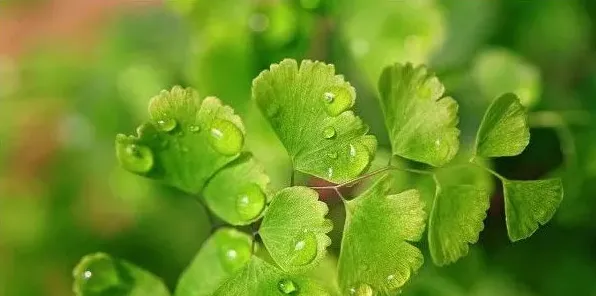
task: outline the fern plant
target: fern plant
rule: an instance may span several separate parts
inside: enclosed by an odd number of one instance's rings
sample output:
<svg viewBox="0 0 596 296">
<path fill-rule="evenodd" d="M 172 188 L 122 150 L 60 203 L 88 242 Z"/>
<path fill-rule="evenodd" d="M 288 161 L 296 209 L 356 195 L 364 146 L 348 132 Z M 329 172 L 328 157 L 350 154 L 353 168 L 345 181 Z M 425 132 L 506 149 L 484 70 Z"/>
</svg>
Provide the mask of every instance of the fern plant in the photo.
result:
<svg viewBox="0 0 596 296">
<path fill-rule="evenodd" d="M 495 99 L 488 109 L 478 130 L 471 158 L 463 164 L 450 164 L 459 152 L 458 105 L 453 98 L 444 96 L 444 87 L 437 77 L 422 66 L 395 64 L 384 69 L 379 80 L 379 96 L 394 158 L 385 166 L 375 170 L 369 169 L 378 146 L 375 136 L 368 134 L 368 127 L 350 109 L 355 105 L 356 91 L 330 64 L 305 60 L 300 63 L 287 59 L 262 72 L 252 83 L 252 98 L 273 129 L 291 158 L 293 169 L 338 184 L 321 187 L 291 186 L 273 193 L 269 186 L 269 178 L 252 154 L 244 149 L 245 128 L 240 117 L 215 97 L 201 98 L 197 92 L 177 86 L 152 98 L 149 105 L 150 120 L 139 127 L 135 136 L 116 136 L 116 154 L 122 166 L 133 173 L 160 181 L 196 196 L 214 214 L 230 225 L 216 229 L 181 276 L 174 296 L 230 295 L 392 295 L 397 294 L 424 263 L 424 255 L 416 245 L 426 232 L 431 259 L 437 265 L 448 265 L 466 255 L 470 244 L 477 242 L 489 206 L 490 188 L 471 181 L 445 178 L 441 171 L 457 168 L 461 170 L 483 169 L 500 179 L 503 187 L 507 231 L 511 241 L 522 240 L 530 236 L 553 216 L 563 196 L 561 179 L 527 181 L 509 180 L 487 166 L 487 158 L 519 155 L 528 144 L 530 137 L 526 111 L 515 94 L 505 94 Z M 99 252 L 84 257 L 74 271 L 74 290 L 77 295 L 171 295 L 162 281 L 154 275 L 126 261 Z M 328 234 L 335 226 L 326 217 L 328 209 L 315 190 L 332 190 L 341 197 L 347 212 L 335 278 L 322 281 L 311 273 L 328 255 L 325 249 L 332 243 Z M 396 192 L 394 170 L 433 177 L 435 185 L 434 196 L 430 204 L 425 204 L 418 187 Z M 357 197 L 345 197 L 340 189 L 366 180 L 374 180 Z M 416 168 L 398 163 L 399 158 L 418 162 Z"/>
</svg>

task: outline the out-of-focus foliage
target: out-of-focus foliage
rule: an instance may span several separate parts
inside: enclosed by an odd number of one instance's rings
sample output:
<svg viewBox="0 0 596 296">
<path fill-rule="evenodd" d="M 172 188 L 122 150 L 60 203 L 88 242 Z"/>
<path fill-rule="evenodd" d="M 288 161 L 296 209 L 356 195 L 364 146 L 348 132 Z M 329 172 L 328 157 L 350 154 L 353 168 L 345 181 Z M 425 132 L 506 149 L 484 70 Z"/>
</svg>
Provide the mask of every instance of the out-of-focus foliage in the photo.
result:
<svg viewBox="0 0 596 296">
<path fill-rule="evenodd" d="M 287 57 L 319 59 L 334 64 L 360 90 L 356 107 L 375 135 L 385 135 L 375 85 L 379 73 L 390 61 L 429 63 L 446 87 L 447 95 L 457 98 L 460 106 L 461 155 L 469 155 L 484 110 L 496 95 L 491 86 L 502 87 L 531 76 L 527 85 L 511 85 L 529 90 L 532 104 L 529 120 L 533 141 L 522 155 L 495 160 L 491 167 L 506 177 L 520 180 L 551 176 L 563 176 L 566 197 L 553 221 L 528 240 L 509 245 L 504 219 L 505 209 L 500 189 L 493 190 L 490 209 L 477 245 L 470 250 L 470 256 L 447 268 L 438 269 L 426 263 L 416 278 L 402 290 L 405 295 L 590 295 L 596 293 L 593 251 L 596 231 L 596 153 L 596 120 L 596 63 L 596 2 L 587 0 L 516 1 L 432 0 L 325 1 L 321 0 L 223 1 L 196 0 L 192 1 L 166 1 L 168 5 L 138 6 L 118 11 L 118 17 L 105 19 L 88 49 L 73 48 L 59 40 L 47 40 L 15 56 L 0 56 L 0 269 L 0 295 L 71 295 L 71 270 L 82 255 L 101 250 L 153 272 L 173 291 L 178 277 L 197 252 L 210 231 L 209 220 L 203 207 L 184 194 L 119 169 L 113 150 L 113 134 L 133 130 L 138 122 L 147 120 L 146 106 L 151 96 L 176 84 L 197 87 L 203 96 L 215 95 L 242 114 L 247 131 L 246 145 L 263 164 L 275 190 L 288 185 L 290 164 L 287 154 L 258 110 L 250 104 L 250 81 L 271 63 Z M 495 48 L 503 48 L 511 58 L 498 63 L 509 75 L 497 75 L 479 62 Z M 415 184 L 428 184 L 421 192 L 422 200 L 432 200 L 433 180 L 402 173 L 405 190 Z M 333 195 L 323 191 L 336 225 L 343 222 L 342 205 L 335 202 Z M 476 180 L 451 170 L 444 178 Z M 0 1 L 0 11 L 5 5 L 27 7 L 22 1 Z M 380 151 L 390 148 L 388 139 L 379 137 Z M 488 80 L 479 79 L 478 73 L 489 73 Z M 420 248 L 426 256 L 429 249 L 423 242 Z M 353 188 L 347 195 L 356 195 Z"/>
</svg>

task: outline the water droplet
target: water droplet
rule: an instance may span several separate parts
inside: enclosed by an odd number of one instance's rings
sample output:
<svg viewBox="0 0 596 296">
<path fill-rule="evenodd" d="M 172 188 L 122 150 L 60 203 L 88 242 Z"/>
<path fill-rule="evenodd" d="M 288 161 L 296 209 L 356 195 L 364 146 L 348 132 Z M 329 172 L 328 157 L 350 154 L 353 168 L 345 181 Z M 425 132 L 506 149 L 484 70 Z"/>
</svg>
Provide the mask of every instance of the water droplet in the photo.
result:
<svg viewBox="0 0 596 296">
<path fill-rule="evenodd" d="M 177 121 L 174 119 L 168 118 L 170 119 L 162 119 L 157 121 L 157 129 L 164 132 L 169 132 L 175 129 L 177 125 Z"/>
<path fill-rule="evenodd" d="M 279 281 L 278 286 L 279 291 L 285 294 L 290 295 L 295 295 L 298 291 L 298 286 L 292 280 L 288 279 L 283 279 Z"/>
<path fill-rule="evenodd" d="M 336 95 L 331 92 L 325 92 L 324 95 L 324 101 L 329 104 L 333 102 L 335 97 L 335 96 Z"/>
<path fill-rule="evenodd" d="M 259 215 L 263 210 L 265 206 L 266 201 L 266 197 L 261 188 L 261 187 L 256 184 L 251 184 L 237 197 L 236 202 L 236 211 L 242 220 L 249 221 L 259 216 Z"/>
<path fill-rule="evenodd" d="M 152 151 L 147 147 L 141 145 L 133 144 L 126 144 L 124 145 L 118 145 L 118 157 L 123 167 L 133 172 L 138 173 L 145 173 L 149 171 L 153 167 L 154 163 L 154 159 Z"/>
<path fill-rule="evenodd" d="M 353 104 L 355 100 L 355 95 L 353 89 L 348 85 L 334 87 L 324 93 L 325 109 L 327 113 L 331 116 L 337 116 L 343 112 L 349 109 Z M 326 99 L 328 98 L 327 94 L 331 94 L 334 96 L 329 96 L 331 100 Z"/>
<path fill-rule="evenodd" d="M 193 133 L 198 133 L 200 130 L 200 126 L 196 125 L 190 125 L 189 127 L 189 131 Z"/>
<path fill-rule="evenodd" d="M 292 249 L 290 261 L 292 265 L 299 266 L 308 264 L 316 258 L 318 250 L 318 245 L 316 235 L 311 231 L 305 231 L 296 237 L 292 245 Z"/>
<path fill-rule="evenodd" d="M 326 154 L 328 155 L 327 156 L 332 159 L 337 159 L 338 155 L 337 152 L 330 152 Z"/>
<path fill-rule="evenodd" d="M 118 286 L 121 282 L 115 263 L 106 254 L 97 254 L 87 260 L 84 260 L 78 268 L 84 272 L 81 272 L 77 281 L 82 291 L 90 293 L 98 293 L 106 291 L 111 288 Z"/>
<path fill-rule="evenodd" d="M 401 287 L 407 282 L 410 277 L 410 272 L 409 269 L 406 273 L 402 274 L 401 273 L 393 274 L 388 275 L 386 279 L 387 281 L 387 285 L 392 289 L 397 289 Z"/>
<path fill-rule="evenodd" d="M 323 134 L 324 138 L 329 139 L 334 138 L 336 135 L 336 131 L 334 127 L 328 126 L 330 127 L 326 127 L 323 131 Z"/>
<path fill-rule="evenodd" d="M 348 161 L 349 159 L 349 166 L 347 167 L 352 175 L 357 175 L 363 171 L 367 167 L 369 163 L 370 155 L 368 150 L 363 144 L 359 143 L 355 143 L 353 144 L 349 144 L 347 148 L 347 152 L 349 156 Z"/>
<path fill-rule="evenodd" d="M 234 155 L 240 152 L 243 146 L 244 138 L 242 131 L 234 124 L 229 121 L 219 119 L 215 119 L 212 124 L 210 130 L 210 135 L 209 140 L 211 145 L 215 150 L 224 155 Z"/>
<path fill-rule="evenodd" d="M 367 284 L 363 283 L 355 287 L 351 288 L 349 291 L 351 296 L 372 296 L 373 294 L 373 289 Z"/>
<path fill-rule="evenodd" d="M 245 240 L 241 238 L 231 237 L 223 237 L 223 235 L 217 243 L 221 246 L 218 253 L 219 253 L 220 261 L 225 270 L 232 273 L 243 268 L 250 259 L 252 254 L 251 249 L 251 245 Z"/>
<path fill-rule="evenodd" d="M 331 179 L 334 173 L 334 169 L 331 167 L 329 167 L 327 172 L 327 176 L 330 180 Z"/>
</svg>

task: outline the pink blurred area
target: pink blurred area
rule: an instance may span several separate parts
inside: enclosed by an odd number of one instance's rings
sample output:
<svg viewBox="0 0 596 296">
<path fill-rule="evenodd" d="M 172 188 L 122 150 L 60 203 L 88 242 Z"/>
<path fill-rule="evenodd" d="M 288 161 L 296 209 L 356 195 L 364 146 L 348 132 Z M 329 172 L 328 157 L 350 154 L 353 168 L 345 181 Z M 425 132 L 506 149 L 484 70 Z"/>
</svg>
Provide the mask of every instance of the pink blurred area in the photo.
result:
<svg viewBox="0 0 596 296">
<path fill-rule="evenodd" d="M 64 46 L 83 49 L 87 48 L 94 40 L 95 32 L 103 26 L 110 17 L 122 10 L 135 9 L 145 6 L 158 5 L 164 0 L 40 0 L 36 1 L 20 3 L 6 7 L 0 6 L 0 56 L 17 56 L 29 48 L 37 46 L 47 40 L 64 42 Z"/>
</svg>

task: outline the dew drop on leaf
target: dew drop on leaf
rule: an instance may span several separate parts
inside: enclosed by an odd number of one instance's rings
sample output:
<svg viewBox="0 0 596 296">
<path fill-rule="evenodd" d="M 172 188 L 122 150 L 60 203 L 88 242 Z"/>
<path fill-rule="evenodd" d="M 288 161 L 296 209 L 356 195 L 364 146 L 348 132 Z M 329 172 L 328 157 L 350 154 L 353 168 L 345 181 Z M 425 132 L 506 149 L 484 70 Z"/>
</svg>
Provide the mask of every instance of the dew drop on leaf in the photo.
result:
<svg viewBox="0 0 596 296">
<path fill-rule="evenodd" d="M 351 288 L 349 291 L 350 295 L 353 296 L 372 296 L 373 294 L 373 289 L 367 284 L 363 283 L 355 287 Z"/>
<path fill-rule="evenodd" d="M 157 129 L 163 132 L 169 132 L 175 129 L 177 125 L 177 121 L 174 119 L 170 119 L 162 119 L 158 121 L 157 122 Z"/>
<path fill-rule="evenodd" d="M 409 272 L 406 274 L 391 274 L 387 276 L 387 285 L 392 289 L 396 289 L 401 287 L 409 280 L 410 276 Z"/>
<path fill-rule="evenodd" d="M 324 99 L 325 103 L 330 104 L 334 101 L 335 95 L 334 93 L 330 92 L 325 92 L 323 98 L 324 96 Z"/>
<path fill-rule="evenodd" d="M 368 164 L 370 156 L 368 151 L 366 147 L 361 144 L 350 144 L 348 147 L 349 158 L 350 164 L 350 168 L 356 173 L 360 173 Z"/>
<path fill-rule="evenodd" d="M 244 267 L 251 257 L 252 253 L 249 245 L 246 244 L 246 242 L 237 238 L 230 238 L 226 240 L 218 243 L 222 244 L 219 250 L 219 255 L 221 264 L 227 272 L 232 273 L 237 271 Z"/>
<path fill-rule="evenodd" d="M 193 133 L 198 133 L 200 131 L 200 127 L 197 125 L 190 125 L 189 127 L 189 131 Z"/>
<path fill-rule="evenodd" d="M 343 86 L 336 86 L 324 93 L 323 97 L 324 99 L 326 112 L 331 116 L 337 116 L 348 109 L 352 106 L 355 99 L 350 88 Z"/>
<path fill-rule="evenodd" d="M 298 287 L 292 280 L 288 279 L 283 279 L 279 281 L 278 286 L 279 291 L 287 295 L 297 295 L 298 291 Z"/>
<path fill-rule="evenodd" d="M 120 279 L 116 268 L 112 260 L 105 255 L 86 262 L 86 266 L 82 266 L 82 270 L 84 270 L 80 275 L 80 283 L 83 291 L 94 292 L 100 292 L 105 291 L 120 284 Z"/>
<path fill-rule="evenodd" d="M 251 184 L 244 189 L 242 193 L 237 196 L 236 203 L 236 210 L 239 216 L 244 220 L 249 221 L 257 217 L 263 210 L 265 206 L 266 201 L 266 197 L 261 188 L 261 187 L 255 184 Z"/>
<path fill-rule="evenodd" d="M 290 261 L 292 265 L 299 266 L 308 264 L 313 261 L 316 257 L 318 249 L 318 245 L 316 235 L 311 231 L 306 231 L 297 236 L 292 245 L 292 250 L 291 257 Z"/>
<path fill-rule="evenodd" d="M 147 147 L 140 145 L 132 144 L 128 144 L 125 148 L 125 154 L 120 158 L 123 166 L 127 169 L 133 172 L 140 173 L 145 173 L 149 171 L 153 167 L 154 161 L 153 154 L 151 150 Z"/>
<path fill-rule="evenodd" d="M 215 150 L 224 155 L 234 155 L 240 152 L 242 148 L 244 140 L 244 137 L 240 129 L 235 125 L 229 121 L 219 119 L 215 119 L 212 124 L 210 130 L 210 135 L 209 140 L 211 145 Z"/>
<path fill-rule="evenodd" d="M 323 134 L 324 138 L 329 139 L 334 138 L 336 135 L 336 131 L 334 127 L 328 126 L 330 127 L 326 127 L 323 131 Z"/>
</svg>

